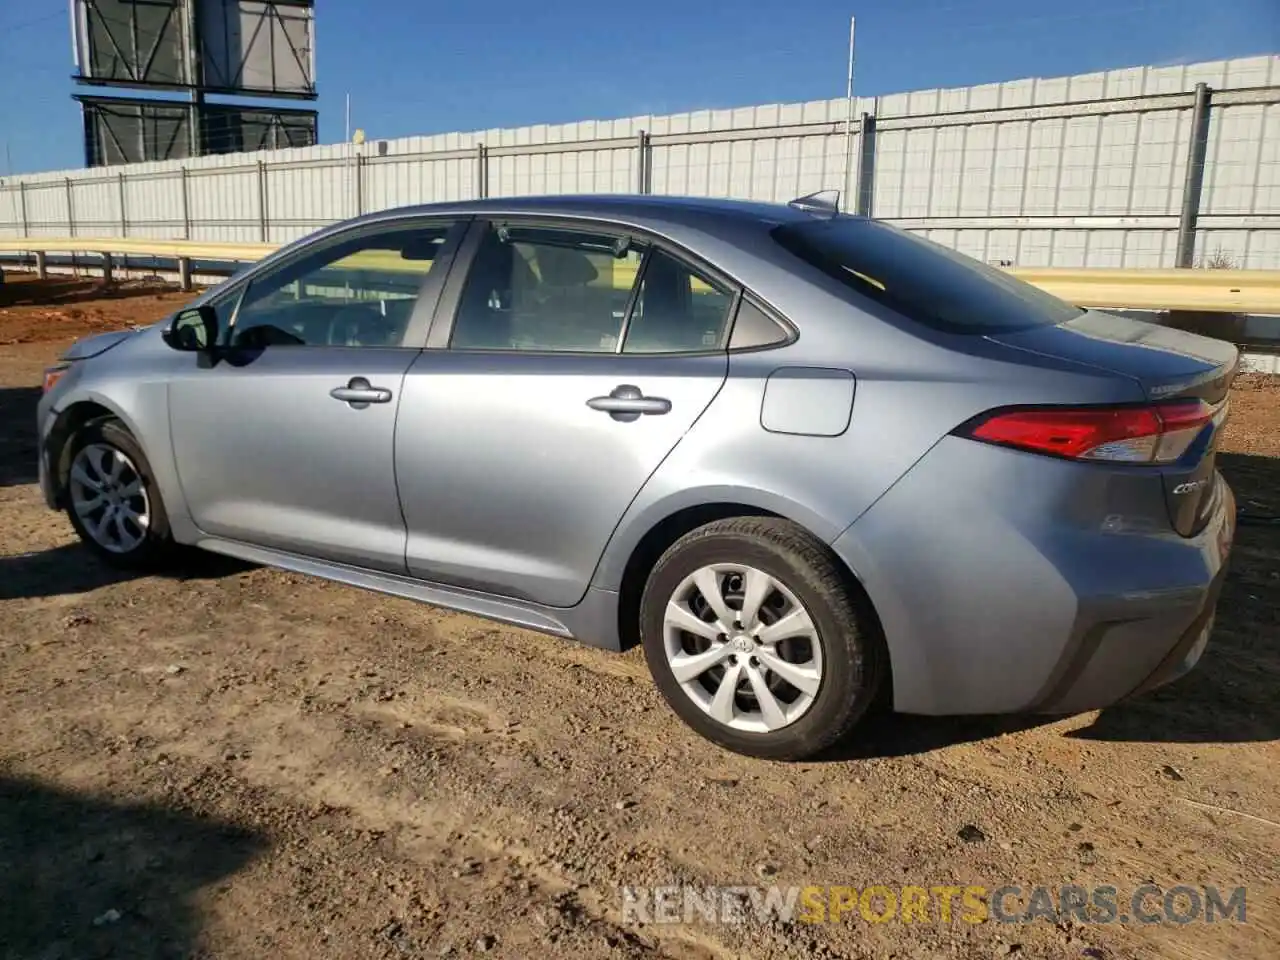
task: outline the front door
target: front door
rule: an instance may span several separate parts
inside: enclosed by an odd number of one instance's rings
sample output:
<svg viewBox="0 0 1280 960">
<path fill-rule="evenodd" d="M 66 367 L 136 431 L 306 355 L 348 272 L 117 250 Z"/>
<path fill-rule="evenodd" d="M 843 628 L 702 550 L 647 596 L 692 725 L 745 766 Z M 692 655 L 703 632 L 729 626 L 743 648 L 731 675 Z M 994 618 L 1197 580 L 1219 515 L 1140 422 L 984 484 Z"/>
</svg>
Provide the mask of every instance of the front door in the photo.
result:
<svg viewBox="0 0 1280 960">
<path fill-rule="evenodd" d="M 169 406 L 176 467 L 193 522 L 210 535 L 362 566 L 404 573 L 405 533 L 395 482 L 393 458 L 395 427 L 405 375 L 421 347 L 431 302 L 450 253 L 451 224 L 427 223 L 360 229 L 320 243 L 250 282 L 232 309 L 223 351 L 211 362 L 195 363 L 169 383 Z"/>
<path fill-rule="evenodd" d="M 408 533 L 407 565 L 411 574 L 424 579 L 557 606 L 572 606 L 582 598 L 605 546 L 630 502 L 713 399 L 727 376 L 725 334 L 734 292 L 701 276 L 679 258 L 620 234 L 478 222 L 484 234 L 459 298 L 448 349 L 429 349 L 419 356 L 405 380 L 396 438 L 396 470 Z"/>
</svg>

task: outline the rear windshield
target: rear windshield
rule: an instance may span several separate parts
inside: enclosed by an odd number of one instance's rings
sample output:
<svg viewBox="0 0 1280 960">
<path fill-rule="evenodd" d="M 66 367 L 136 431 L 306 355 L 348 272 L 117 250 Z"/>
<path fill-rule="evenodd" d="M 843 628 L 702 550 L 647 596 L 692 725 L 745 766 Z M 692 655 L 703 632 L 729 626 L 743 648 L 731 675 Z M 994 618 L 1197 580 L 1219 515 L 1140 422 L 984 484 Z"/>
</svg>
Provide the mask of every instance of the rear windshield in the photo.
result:
<svg viewBox="0 0 1280 960">
<path fill-rule="evenodd" d="M 1085 312 L 1004 271 L 900 229 L 873 220 L 838 217 L 830 220 L 784 224 L 771 232 L 776 241 L 792 253 L 857 291 L 914 321 L 951 333 L 990 334 L 1064 322 Z"/>
</svg>

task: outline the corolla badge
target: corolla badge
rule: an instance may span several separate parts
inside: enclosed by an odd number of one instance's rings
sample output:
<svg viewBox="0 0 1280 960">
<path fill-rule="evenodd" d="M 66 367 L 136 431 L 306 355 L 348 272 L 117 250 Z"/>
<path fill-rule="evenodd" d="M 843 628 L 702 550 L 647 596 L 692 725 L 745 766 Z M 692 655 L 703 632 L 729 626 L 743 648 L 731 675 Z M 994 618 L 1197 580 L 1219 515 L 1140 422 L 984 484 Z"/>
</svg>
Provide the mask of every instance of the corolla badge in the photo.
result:
<svg viewBox="0 0 1280 960">
<path fill-rule="evenodd" d="M 1210 482 L 1208 478 L 1200 479 L 1181 483 L 1174 487 L 1173 492 L 1174 495 L 1183 495 L 1191 493 L 1201 489 L 1206 486 Z"/>
</svg>

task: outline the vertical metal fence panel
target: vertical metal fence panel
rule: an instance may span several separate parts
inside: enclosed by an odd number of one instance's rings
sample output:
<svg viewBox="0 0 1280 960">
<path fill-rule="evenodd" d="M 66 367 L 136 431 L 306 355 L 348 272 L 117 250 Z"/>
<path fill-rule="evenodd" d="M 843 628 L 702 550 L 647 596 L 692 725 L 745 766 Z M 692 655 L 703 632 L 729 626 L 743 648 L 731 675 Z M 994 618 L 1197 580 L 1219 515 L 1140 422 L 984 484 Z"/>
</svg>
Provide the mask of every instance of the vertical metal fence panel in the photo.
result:
<svg viewBox="0 0 1280 960">
<path fill-rule="evenodd" d="M 304 165 L 286 166 L 268 166 L 265 170 L 268 204 L 268 234 L 270 242 L 284 243 L 305 235 L 320 227 L 352 215 L 350 193 L 354 190 L 352 165 L 342 159 L 325 158 Z"/>
<path fill-rule="evenodd" d="M 129 224 L 130 236 L 162 239 L 182 237 L 183 227 L 182 191 L 181 172 L 176 173 L 150 174 L 139 177 L 124 177 L 124 199 Z"/>
<path fill-rule="evenodd" d="M 34 237 L 64 237 L 70 234 L 70 226 L 66 202 L 66 194 L 63 184 L 58 181 L 46 181 L 27 184 L 26 197 L 28 210 L 29 232 Z"/>
<path fill-rule="evenodd" d="M 115 177 L 103 177 L 100 172 L 97 177 L 90 179 L 71 179 L 70 193 L 74 206 L 74 218 L 76 233 L 81 236 L 115 236 L 121 233 L 118 211 L 118 187 Z"/>
<path fill-rule="evenodd" d="M 877 147 L 875 189 L 873 199 L 873 209 L 876 216 L 887 219 L 904 217 L 907 206 L 904 202 L 903 182 L 908 162 L 907 155 L 909 130 L 885 130 L 877 133 Z M 918 168 L 932 176 L 931 166 L 923 166 Z M 928 131 L 932 136 L 938 131 Z"/>
<path fill-rule="evenodd" d="M 286 242 L 346 216 L 404 205 L 503 195 L 648 192 L 783 201 L 824 189 L 840 189 L 850 210 L 857 192 L 870 199 L 870 213 L 986 261 L 1027 266 L 1168 266 L 1174 263 L 1191 129 L 1190 94 L 1200 82 L 1211 88 L 1204 183 L 1196 223 L 1195 263 L 1231 261 L 1241 266 L 1280 268 L 1280 55 L 1178 66 L 1129 68 L 1068 77 L 1028 79 L 947 90 L 925 90 L 855 101 L 852 146 L 845 132 L 850 106 L 840 99 L 406 138 L 10 177 L 0 184 L 0 236 L 114 236 L 125 230 L 134 237 Z M 875 118 L 876 135 L 863 141 L 859 122 L 864 113 Z M 481 171 L 481 143 L 490 151 Z"/>
<path fill-rule="evenodd" d="M 1008 216 L 1019 217 L 1024 215 L 1023 192 L 1027 176 L 1027 164 L 1031 135 L 1031 122 L 1013 121 L 997 126 L 989 201 L 989 214 L 997 217 Z M 1016 236 L 1014 236 L 1012 252 L 1000 255 L 1000 259 L 1016 259 Z"/>
<path fill-rule="evenodd" d="M 260 225 L 258 207 L 259 193 L 256 167 L 241 166 L 213 172 L 192 170 L 188 180 L 189 210 L 192 222 L 191 239 L 218 242 L 258 242 Z"/>
<path fill-rule="evenodd" d="M 14 184 L 0 187 L 0 197 L 4 197 L 0 203 L 0 207 L 5 211 L 0 217 L 0 237 L 9 238 L 17 238 L 23 236 L 23 230 L 21 206 L 21 190 L 19 184 Z"/>
<path fill-rule="evenodd" d="M 1211 108 L 1204 181 L 1199 220 L 1203 235 L 1198 238 L 1198 256 L 1211 258 L 1216 264 L 1249 267 L 1275 262 L 1274 247 L 1269 244 L 1265 231 L 1255 229 L 1223 230 L 1205 229 L 1214 217 L 1253 218 L 1280 214 L 1280 104 L 1250 104 Z"/>
</svg>

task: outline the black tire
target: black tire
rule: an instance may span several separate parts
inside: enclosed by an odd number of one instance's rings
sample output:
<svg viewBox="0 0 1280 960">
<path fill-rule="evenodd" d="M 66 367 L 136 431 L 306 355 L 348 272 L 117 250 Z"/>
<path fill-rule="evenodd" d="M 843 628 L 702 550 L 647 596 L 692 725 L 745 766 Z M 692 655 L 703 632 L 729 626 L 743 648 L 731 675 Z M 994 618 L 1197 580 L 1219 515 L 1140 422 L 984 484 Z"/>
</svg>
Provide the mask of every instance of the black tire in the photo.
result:
<svg viewBox="0 0 1280 960">
<path fill-rule="evenodd" d="M 685 535 L 663 554 L 650 573 L 640 604 L 640 631 L 646 659 L 658 689 L 675 712 L 698 733 L 725 748 L 744 755 L 775 760 L 801 760 L 822 752 L 846 736 L 876 701 L 884 670 L 882 645 L 864 601 L 852 592 L 835 559 L 824 545 L 793 522 L 775 518 L 741 517 L 712 522 Z M 822 677 L 813 703 L 800 718 L 777 730 L 759 733 L 735 729 L 714 720 L 686 694 L 674 676 L 665 651 L 664 624 L 666 605 L 683 580 L 702 567 L 715 563 L 742 564 L 757 568 L 785 585 L 807 610 L 816 627 L 823 658 Z"/>
<path fill-rule="evenodd" d="M 114 552 L 101 545 L 88 530 L 77 512 L 69 488 L 66 497 L 66 512 L 77 533 L 88 548 L 97 556 L 113 566 L 133 570 L 154 569 L 173 557 L 174 545 L 166 512 L 151 466 L 139 443 L 118 419 L 108 417 L 88 422 L 68 442 L 68 463 L 73 464 L 78 454 L 90 444 L 100 444 L 119 450 L 135 465 L 138 478 L 147 497 L 150 520 L 141 542 L 128 552 Z"/>
</svg>

